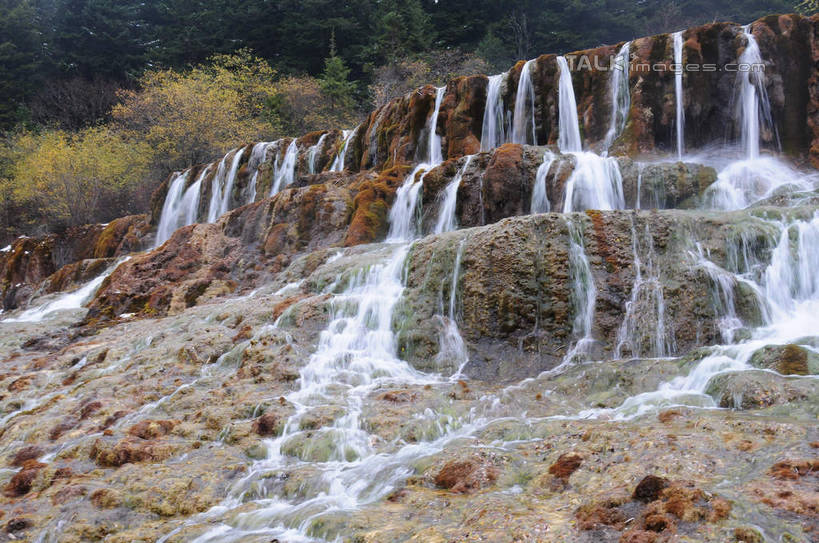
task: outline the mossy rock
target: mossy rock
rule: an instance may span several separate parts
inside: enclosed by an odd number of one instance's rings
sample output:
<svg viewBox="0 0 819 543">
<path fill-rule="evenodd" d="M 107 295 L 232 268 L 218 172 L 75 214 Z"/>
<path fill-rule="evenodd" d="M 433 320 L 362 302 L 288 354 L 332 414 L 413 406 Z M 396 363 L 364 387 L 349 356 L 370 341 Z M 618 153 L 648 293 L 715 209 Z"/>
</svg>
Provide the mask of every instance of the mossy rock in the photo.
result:
<svg viewBox="0 0 819 543">
<path fill-rule="evenodd" d="M 814 375 L 819 374 L 819 354 L 798 345 L 790 344 L 788 345 L 773 345 L 764 347 L 756 351 L 751 358 L 749 363 L 754 367 L 774 370 L 783 375 Z"/>
</svg>

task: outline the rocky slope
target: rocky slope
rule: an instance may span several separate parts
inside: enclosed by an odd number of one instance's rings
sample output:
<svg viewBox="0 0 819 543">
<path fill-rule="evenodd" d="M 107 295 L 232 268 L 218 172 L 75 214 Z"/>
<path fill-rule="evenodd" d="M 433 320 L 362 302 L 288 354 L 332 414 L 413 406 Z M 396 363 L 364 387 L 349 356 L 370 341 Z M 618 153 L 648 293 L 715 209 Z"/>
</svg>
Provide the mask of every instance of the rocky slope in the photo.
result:
<svg viewBox="0 0 819 543">
<path fill-rule="evenodd" d="M 535 140 L 480 151 L 489 84 L 485 76 L 456 79 L 441 91 L 428 86 L 383 106 L 354 131 L 324 133 L 239 147 L 219 161 L 172 175 L 154 194 L 152 213 L 36 239 L 22 237 L 0 255 L 5 318 L 0 324 L 0 518 L 6 539 L 46 542 L 219 541 L 530 541 L 534 542 L 815 541 L 819 535 L 819 380 L 819 285 L 814 276 L 819 245 L 816 127 L 817 19 L 791 15 L 766 17 L 749 27 L 766 62 L 765 82 L 776 130 L 759 130 L 762 149 L 775 150 L 778 137 L 790 165 L 768 155 L 738 161 L 733 142 L 741 124 L 732 105 L 738 84 L 735 72 L 684 73 L 685 145 L 696 152 L 679 161 L 673 158 L 676 98 L 673 72 L 636 69 L 642 63 L 668 65 L 674 54 L 670 35 L 634 40 L 628 115 L 623 130 L 605 150 L 612 111 L 610 71 L 571 71 L 580 131 L 589 152 L 560 152 L 559 72 L 554 54 L 530 62 Z M 742 26 L 719 22 L 683 32 L 683 56 L 690 63 L 733 63 L 748 45 Z M 502 110 L 514 111 L 523 62 L 501 79 Z M 576 53 L 593 59 L 617 54 L 619 45 Z M 195 225 L 167 221 L 191 212 Z"/>
</svg>

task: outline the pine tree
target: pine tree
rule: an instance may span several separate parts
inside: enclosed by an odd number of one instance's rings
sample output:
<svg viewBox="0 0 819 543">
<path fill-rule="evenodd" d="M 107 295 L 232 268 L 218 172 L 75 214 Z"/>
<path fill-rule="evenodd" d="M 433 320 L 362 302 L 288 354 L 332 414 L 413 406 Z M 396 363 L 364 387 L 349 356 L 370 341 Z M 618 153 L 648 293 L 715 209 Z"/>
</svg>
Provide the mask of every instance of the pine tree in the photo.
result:
<svg viewBox="0 0 819 543">
<path fill-rule="evenodd" d="M 353 101 L 352 94 L 354 90 L 354 83 L 349 81 L 350 70 L 342 58 L 337 53 L 335 42 L 335 32 L 331 34 L 330 56 L 325 59 L 325 65 L 324 70 L 320 78 L 322 91 L 330 101 L 333 112 L 344 111 L 352 107 Z"/>
<path fill-rule="evenodd" d="M 0 0 L 0 75 L 0 130 L 8 129 L 24 116 L 25 102 L 37 87 L 39 71 L 41 64 L 41 42 L 36 24 L 36 13 L 29 0 Z"/>
</svg>

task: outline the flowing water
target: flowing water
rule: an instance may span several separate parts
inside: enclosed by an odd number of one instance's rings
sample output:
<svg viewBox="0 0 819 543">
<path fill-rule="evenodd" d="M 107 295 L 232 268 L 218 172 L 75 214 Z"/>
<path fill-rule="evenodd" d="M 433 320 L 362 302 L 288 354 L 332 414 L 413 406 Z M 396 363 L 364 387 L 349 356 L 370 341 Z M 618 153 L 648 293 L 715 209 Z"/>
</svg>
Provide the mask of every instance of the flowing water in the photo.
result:
<svg viewBox="0 0 819 543">
<path fill-rule="evenodd" d="M 572 331 L 573 343 L 565 356 L 563 365 L 589 357 L 592 353 L 595 342 L 593 335 L 593 321 L 597 296 L 597 291 L 586 251 L 582 229 L 576 224 L 571 217 L 567 217 L 566 221 L 569 237 L 569 265 L 572 284 L 571 296 L 574 318 Z"/>
<path fill-rule="evenodd" d="M 330 171 L 335 172 L 342 172 L 344 169 L 345 158 L 349 143 L 358 131 L 359 127 L 353 130 L 343 130 L 343 140 L 342 145 L 331 166 Z"/>
<path fill-rule="evenodd" d="M 225 213 L 231 209 L 230 205 L 233 194 L 233 188 L 240 163 L 244 152 L 244 147 L 230 152 L 220 162 L 216 173 L 212 180 L 211 197 L 208 214 L 208 222 L 214 222 Z"/>
<path fill-rule="evenodd" d="M 535 60 L 529 60 L 522 67 L 517 89 L 512 127 L 511 141 L 514 143 L 537 145 L 535 117 L 535 94 L 531 71 L 535 64 Z"/>
<path fill-rule="evenodd" d="M 175 173 L 173 179 L 169 185 L 156 233 L 155 247 L 159 246 L 169 239 L 173 233 L 178 227 L 180 216 L 184 214 L 180 210 L 181 204 L 186 188 L 186 184 L 190 174 L 190 170 Z"/>
<path fill-rule="evenodd" d="M 534 214 L 550 212 L 550 204 L 547 192 L 547 178 L 551 168 L 556 159 L 556 155 L 547 149 L 544 153 L 543 160 L 537 171 L 535 183 L 532 195 L 531 208 L 530 212 Z"/>
<path fill-rule="evenodd" d="M 323 133 L 320 137 L 316 144 L 312 146 L 308 149 L 308 173 L 313 174 L 318 173 L 316 170 L 317 165 L 317 161 L 320 156 L 324 146 L 324 144 L 329 133 Z"/>
<path fill-rule="evenodd" d="M 298 147 L 295 139 L 293 139 L 288 146 L 284 156 L 280 162 L 278 156 L 275 162 L 274 169 L 273 182 L 270 195 L 273 196 L 294 182 L 298 156 Z"/>
<path fill-rule="evenodd" d="M 556 60 L 559 68 L 558 98 L 559 116 L 559 127 L 558 146 L 561 152 L 582 152 L 582 142 L 579 129 L 579 122 L 575 95 L 572 81 L 571 72 L 564 56 L 558 56 Z"/>
<path fill-rule="evenodd" d="M 505 83 L 508 78 L 508 74 L 504 73 L 495 75 L 489 77 L 487 89 L 487 95 L 482 126 L 481 145 L 481 151 L 488 151 L 497 147 L 507 141 L 507 136 L 505 128 L 505 107 L 503 102 L 502 91 Z"/>
<path fill-rule="evenodd" d="M 674 63 L 675 83 L 676 123 L 675 121 L 676 134 L 677 156 L 678 160 L 682 160 L 682 157 L 685 151 L 684 132 L 684 124 L 685 120 L 684 109 L 683 84 L 683 42 L 682 31 L 672 34 Z"/>
<path fill-rule="evenodd" d="M 40 322 L 62 311 L 76 310 L 81 308 L 90 301 L 105 279 L 121 264 L 131 257 L 122 257 L 100 275 L 74 291 L 59 294 L 56 298 L 51 301 L 36 307 L 25 310 L 15 317 L 6 318 L 2 322 L 9 323 L 35 323 Z"/>
<path fill-rule="evenodd" d="M 631 42 L 626 42 L 621 48 L 614 60 L 611 70 L 610 86 L 611 90 L 611 112 L 610 125 L 604 140 L 604 148 L 606 152 L 623 131 L 627 122 L 630 105 L 629 71 L 630 65 L 630 48 Z"/>
<path fill-rule="evenodd" d="M 602 157 L 592 152 L 571 153 L 575 161 L 575 167 L 573 172 L 566 183 L 563 209 L 564 213 L 589 209 L 606 210 L 625 209 L 622 177 L 617 159 L 610 157 Z"/>
<path fill-rule="evenodd" d="M 457 229 L 456 216 L 457 193 L 464 175 L 475 155 L 469 155 L 451 182 L 448 184 L 443 193 L 443 200 L 440 206 L 439 215 L 432 233 L 439 234 Z"/>
</svg>

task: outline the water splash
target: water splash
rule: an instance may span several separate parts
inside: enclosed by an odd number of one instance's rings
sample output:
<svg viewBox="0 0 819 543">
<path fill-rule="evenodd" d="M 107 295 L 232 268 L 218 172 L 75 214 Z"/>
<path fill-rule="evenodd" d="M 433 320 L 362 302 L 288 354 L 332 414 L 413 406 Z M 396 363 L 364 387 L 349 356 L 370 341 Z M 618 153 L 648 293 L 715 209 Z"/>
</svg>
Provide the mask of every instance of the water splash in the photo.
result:
<svg viewBox="0 0 819 543">
<path fill-rule="evenodd" d="M 682 157 L 685 151 L 684 146 L 684 123 L 685 119 L 684 108 L 683 85 L 683 44 L 682 31 L 672 34 L 675 75 L 676 130 L 677 156 L 678 160 L 682 160 Z"/>
<path fill-rule="evenodd" d="M 438 234 L 450 231 L 455 230 L 457 226 L 455 216 L 457 200 L 457 193 L 464 175 L 475 155 L 469 155 L 450 183 L 446 187 L 444 191 L 444 197 L 440 207 L 439 213 L 433 233 Z"/>
<path fill-rule="evenodd" d="M 604 148 L 606 152 L 624 129 L 627 121 L 630 107 L 629 68 L 631 42 L 626 42 L 621 48 L 613 62 L 610 81 L 612 109 L 610 123 L 604 142 Z"/>
<path fill-rule="evenodd" d="M 575 95 L 570 70 L 565 57 L 559 55 L 556 60 L 559 70 L 558 94 L 559 100 L 559 127 L 558 146 L 561 152 L 582 152 L 582 142 L 579 130 L 579 122 Z"/>
<path fill-rule="evenodd" d="M 575 161 L 575 167 L 566 184 L 563 211 L 565 213 L 589 209 L 602 210 L 624 209 L 625 205 L 622 177 L 618 161 L 612 157 L 602 157 L 592 152 L 576 152 L 571 154 Z"/>
<path fill-rule="evenodd" d="M 521 144 L 529 144 L 536 145 L 537 143 L 535 124 L 535 95 L 531 72 L 535 63 L 534 59 L 526 62 L 522 67 L 516 95 L 514 113 L 512 124 L 512 131 L 511 142 Z"/>
<path fill-rule="evenodd" d="M 482 127 L 481 144 L 481 151 L 488 151 L 506 142 L 507 137 L 505 129 L 505 120 L 504 105 L 501 92 L 504 84 L 508 77 L 507 73 L 490 76 L 487 88 L 487 95 Z"/>
</svg>

